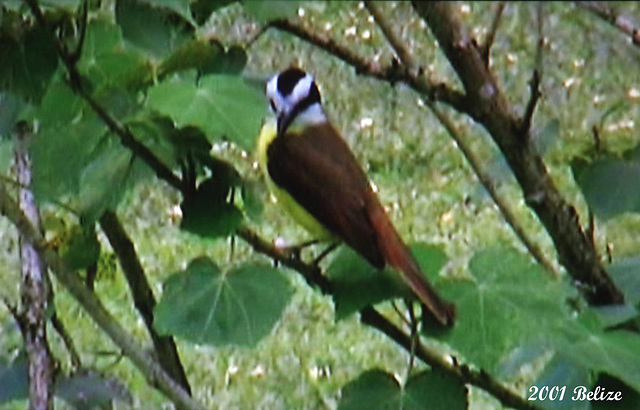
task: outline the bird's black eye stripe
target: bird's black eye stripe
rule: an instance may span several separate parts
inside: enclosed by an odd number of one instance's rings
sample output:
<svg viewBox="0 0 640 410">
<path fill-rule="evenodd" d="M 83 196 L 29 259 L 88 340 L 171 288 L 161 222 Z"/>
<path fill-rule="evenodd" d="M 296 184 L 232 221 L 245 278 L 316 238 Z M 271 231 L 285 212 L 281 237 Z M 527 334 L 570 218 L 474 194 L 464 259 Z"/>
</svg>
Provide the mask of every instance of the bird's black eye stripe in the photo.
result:
<svg viewBox="0 0 640 410">
<path fill-rule="evenodd" d="M 278 76 L 277 85 L 278 92 L 283 96 L 288 96 L 292 92 L 299 80 L 300 80 L 306 76 L 305 72 L 298 68 L 293 67 L 284 71 Z"/>
<path fill-rule="evenodd" d="M 271 99 L 269 100 L 271 108 L 272 109 L 274 113 L 275 112 L 277 111 L 276 108 L 276 107 L 275 103 L 273 99 Z"/>
</svg>

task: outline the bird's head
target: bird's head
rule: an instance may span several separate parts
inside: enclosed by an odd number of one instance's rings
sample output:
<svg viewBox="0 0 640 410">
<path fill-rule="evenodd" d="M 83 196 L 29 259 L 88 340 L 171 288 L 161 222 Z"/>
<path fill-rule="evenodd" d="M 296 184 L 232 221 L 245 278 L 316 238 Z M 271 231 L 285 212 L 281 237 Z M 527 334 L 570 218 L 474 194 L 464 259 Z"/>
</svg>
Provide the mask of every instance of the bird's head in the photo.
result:
<svg viewBox="0 0 640 410">
<path fill-rule="evenodd" d="M 281 134 L 295 121 L 301 122 L 300 126 L 327 121 L 321 107 L 321 98 L 319 90 L 312 76 L 304 71 L 296 67 L 291 67 L 276 75 L 268 81 L 266 89 L 266 94 L 272 109 L 278 120 L 278 133 Z"/>
</svg>

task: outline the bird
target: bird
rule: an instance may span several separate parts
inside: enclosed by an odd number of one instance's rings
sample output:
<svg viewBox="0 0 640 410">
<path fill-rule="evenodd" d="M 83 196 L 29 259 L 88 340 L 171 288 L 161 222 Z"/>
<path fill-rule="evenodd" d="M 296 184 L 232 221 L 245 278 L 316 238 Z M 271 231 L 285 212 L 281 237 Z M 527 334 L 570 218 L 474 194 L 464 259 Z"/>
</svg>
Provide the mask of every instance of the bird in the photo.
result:
<svg viewBox="0 0 640 410">
<path fill-rule="evenodd" d="M 280 207 L 305 229 L 315 240 L 346 244 L 378 270 L 389 267 L 398 272 L 403 281 L 435 320 L 443 326 L 452 326 L 455 320 L 455 306 L 441 297 L 424 276 L 415 258 L 398 233 L 374 190 L 367 176 L 347 143 L 329 120 L 323 108 L 319 89 L 312 75 L 295 66 L 291 66 L 270 78 L 266 86 L 266 93 L 273 115 L 264 123 L 258 137 L 257 146 L 258 163 L 270 190 Z"/>
</svg>

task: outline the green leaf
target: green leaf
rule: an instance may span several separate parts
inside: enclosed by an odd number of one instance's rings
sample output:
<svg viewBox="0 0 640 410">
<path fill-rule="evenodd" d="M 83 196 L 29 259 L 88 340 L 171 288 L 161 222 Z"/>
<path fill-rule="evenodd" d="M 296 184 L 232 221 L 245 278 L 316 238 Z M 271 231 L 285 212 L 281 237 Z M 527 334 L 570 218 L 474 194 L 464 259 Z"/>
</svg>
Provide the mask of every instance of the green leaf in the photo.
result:
<svg viewBox="0 0 640 410">
<path fill-rule="evenodd" d="M 227 138 L 247 150 L 252 149 L 262 121 L 265 114 L 265 101 L 263 96 L 255 90 L 244 83 L 241 78 L 229 75 L 210 75 L 202 77 L 198 87 L 187 81 L 161 83 L 151 88 L 149 92 L 147 104 L 153 109 L 173 119 L 178 127 L 192 125 L 202 129 L 211 141 Z"/>
<path fill-rule="evenodd" d="M 114 400 L 132 404 L 132 399 L 125 386 L 115 379 L 102 376 L 96 372 L 88 371 L 83 371 L 68 377 L 63 377 L 58 379 L 56 385 L 55 395 L 63 399 L 70 405 L 78 409 L 100 408 L 109 407 Z"/>
<path fill-rule="evenodd" d="M 245 1 L 242 2 L 245 10 L 252 14 L 257 19 L 262 22 L 266 22 L 295 15 L 302 4 L 302 1 L 250 1 Z"/>
<path fill-rule="evenodd" d="M 640 392 L 640 355 L 638 355 L 638 346 L 640 346 L 640 335 L 634 332 L 623 330 L 604 331 L 601 327 L 600 322 L 592 311 L 580 316 L 577 326 L 564 328 L 565 340 L 563 344 L 558 343 L 558 352 L 575 363 L 582 365 L 595 372 L 603 372 L 618 378 L 631 387 Z"/>
<path fill-rule="evenodd" d="M 215 59 L 211 59 L 209 63 L 203 66 L 200 70 L 202 74 L 226 74 L 239 75 L 246 65 L 248 58 L 247 54 L 244 48 L 239 46 L 232 46 L 222 54 L 215 57 Z"/>
<path fill-rule="evenodd" d="M 331 262 L 326 271 L 326 275 L 332 281 L 336 319 L 340 320 L 365 307 L 387 300 L 400 297 L 411 297 L 411 293 L 400 279 L 399 274 L 391 269 L 379 270 L 372 266 L 352 249 L 344 245 Z M 432 245 L 421 243 L 411 248 L 424 273 L 428 272 L 435 276 L 446 262 L 446 256 L 440 248 Z"/>
<path fill-rule="evenodd" d="M 214 176 L 200 184 L 195 193 L 185 198 L 181 206 L 183 217 L 179 228 L 201 236 L 214 238 L 227 236 L 233 233 L 238 226 L 242 223 L 243 217 L 239 209 L 233 204 L 228 202 L 228 196 L 230 196 L 231 186 L 230 181 L 222 177 Z"/>
<path fill-rule="evenodd" d="M 546 409 L 588 410 L 590 407 L 589 401 L 576 401 L 572 400 L 575 388 L 579 386 L 590 386 L 592 381 L 591 373 L 588 368 L 567 359 L 561 355 L 555 355 L 546 365 L 543 371 L 532 385 L 538 387 L 537 395 L 531 396 L 534 392 L 530 389 L 527 396 L 537 398 L 531 403 Z M 561 399 L 561 392 L 557 390 L 553 391 L 549 390 L 555 386 L 565 389 Z"/>
<path fill-rule="evenodd" d="M 186 41 L 177 49 L 167 56 L 162 62 L 159 67 L 158 73 L 160 77 L 166 76 L 172 73 L 194 68 L 201 71 L 206 67 L 212 64 L 224 51 L 223 47 L 218 41 L 212 40 L 207 42 L 194 39 L 195 40 Z"/>
<path fill-rule="evenodd" d="M 86 37 L 81 58 L 78 64 L 80 70 L 97 92 L 110 87 L 134 88 L 142 84 L 151 74 L 151 68 L 148 62 L 137 53 L 125 45 L 120 28 L 111 21 L 103 19 L 90 20 L 87 28 Z"/>
<path fill-rule="evenodd" d="M 422 409 L 441 410 L 463 410 L 468 408 L 467 388 L 453 377 L 434 369 L 419 373 L 409 378 L 403 389 L 392 375 L 380 370 L 372 370 L 364 372 L 360 376 L 343 387 L 338 409 L 342 410 L 371 409 L 392 409 L 417 410 Z"/>
<path fill-rule="evenodd" d="M 85 269 L 97 262 L 100 256 L 100 251 L 101 247 L 96 235 L 95 228 L 93 224 L 87 225 L 76 225 L 62 234 L 62 237 L 58 237 L 59 254 L 69 269 L 74 270 Z"/>
<path fill-rule="evenodd" d="M 105 125 L 92 115 L 85 116 L 83 115 L 71 123 L 45 127 L 35 136 L 31 148 L 31 153 L 33 164 L 33 188 L 36 198 L 39 202 L 55 200 L 60 200 L 61 195 L 78 192 L 80 184 L 80 177 L 84 169 L 88 164 L 95 147 L 105 129 Z"/>
<path fill-rule="evenodd" d="M 640 178 L 640 147 L 627 153 L 623 157 L 613 155 L 601 156 L 589 163 L 583 160 L 574 160 L 571 165 L 573 175 L 590 207 L 596 216 L 605 220 L 612 218 L 626 212 L 640 212 L 640 189 L 638 189 L 637 182 Z"/>
<path fill-rule="evenodd" d="M 162 297 L 154 312 L 154 326 L 161 334 L 180 336 L 194 343 L 201 343 L 221 346 L 230 344 L 249 346 L 253 346 L 262 338 L 269 334 L 274 325 L 279 319 L 291 296 L 291 288 L 286 278 L 277 269 L 258 264 L 247 264 L 223 273 L 209 258 L 202 257 L 192 261 L 184 272 L 178 272 L 166 280 Z"/>
<path fill-rule="evenodd" d="M 12 362 L 6 365 L 3 361 L 0 361 L 0 404 L 9 402 L 15 400 L 26 399 L 29 393 L 28 374 L 28 359 L 24 356 L 20 356 Z"/>
<path fill-rule="evenodd" d="M 24 101 L 15 94 L 6 92 L 8 93 L 0 93 L 0 142 L 4 137 L 8 137 L 12 132 L 15 122 L 17 121 L 20 114 L 25 105 Z M 1 171 L 1 164 L 0 169 Z"/>
<path fill-rule="evenodd" d="M 640 304 L 640 257 L 634 257 L 618 260 L 617 260 L 607 268 L 608 271 L 617 287 L 625 294 L 625 302 L 636 305 Z"/>
<path fill-rule="evenodd" d="M 571 325 L 571 319 L 565 301 L 568 297 L 575 295 L 575 291 L 567 283 L 551 279 L 542 268 L 532 262 L 530 258 L 509 247 L 494 247 L 476 253 L 470 262 L 469 267 L 473 276 L 472 280 L 443 281 L 440 289 L 444 297 L 456 303 L 458 317 L 453 329 L 443 334 L 441 338 L 478 366 L 490 372 L 495 369 L 501 358 L 526 342 L 543 344 L 550 341 L 558 328 Z M 430 334 L 432 329 L 426 329 Z"/>
<path fill-rule="evenodd" d="M 151 7 L 149 3 L 132 0 L 117 0 L 115 11 L 117 24 L 121 27 L 124 38 L 141 49 L 148 51 L 152 55 L 158 57 L 166 55 L 167 51 L 175 50 L 187 37 L 185 33 L 190 25 L 185 21 L 176 21 L 162 9 Z"/>
<path fill-rule="evenodd" d="M 11 37 L 5 31 L 0 32 L 0 82 L 0 90 L 13 92 L 28 101 L 38 103 L 42 97 L 57 67 L 57 54 L 51 41 L 51 37 L 46 29 L 35 26 Z"/>
<path fill-rule="evenodd" d="M 82 171 L 80 177 L 78 194 L 74 197 L 73 206 L 86 223 L 94 222 L 107 210 L 114 210 L 125 194 L 134 184 L 142 179 L 151 175 L 149 168 L 134 156 L 130 150 L 122 147 L 116 137 L 108 137 L 103 143 Z"/>
<path fill-rule="evenodd" d="M 189 6 L 192 0 L 142 0 L 142 2 L 154 7 L 159 8 L 164 8 L 172 11 L 183 18 L 186 22 L 191 22 L 192 19 Z"/>
</svg>

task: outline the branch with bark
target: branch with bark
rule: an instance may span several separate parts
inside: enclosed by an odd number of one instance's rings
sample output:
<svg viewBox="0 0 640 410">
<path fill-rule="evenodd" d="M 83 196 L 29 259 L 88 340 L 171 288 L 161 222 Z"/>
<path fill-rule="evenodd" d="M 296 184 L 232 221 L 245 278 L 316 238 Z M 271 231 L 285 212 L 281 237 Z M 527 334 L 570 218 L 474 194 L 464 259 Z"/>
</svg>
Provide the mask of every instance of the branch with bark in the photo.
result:
<svg viewBox="0 0 640 410">
<path fill-rule="evenodd" d="M 575 4 L 581 8 L 590 12 L 608 23 L 627 36 L 633 44 L 640 47 L 640 29 L 632 18 L 619 12 L 616 8 L 607 2 L 591 1 L 580 1 Z"/>
</svg>

